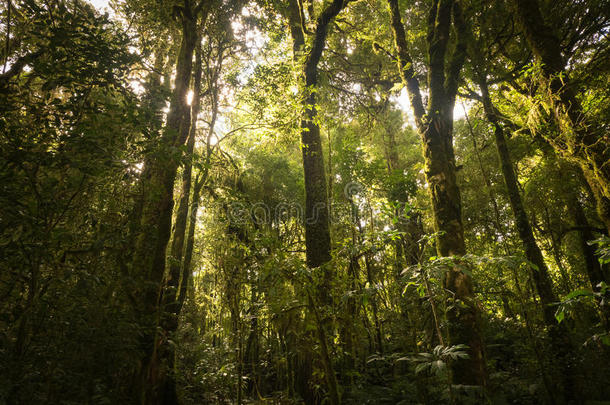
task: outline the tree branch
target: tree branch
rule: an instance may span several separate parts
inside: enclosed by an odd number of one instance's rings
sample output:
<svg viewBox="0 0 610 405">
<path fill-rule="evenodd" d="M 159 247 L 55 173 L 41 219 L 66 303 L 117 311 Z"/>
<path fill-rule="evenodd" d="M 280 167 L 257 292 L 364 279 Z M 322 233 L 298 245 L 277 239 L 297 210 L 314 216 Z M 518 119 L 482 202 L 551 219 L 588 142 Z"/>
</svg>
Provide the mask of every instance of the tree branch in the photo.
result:
<svg viewBox="0 0 610 405">
<path fill-rule="evenodd" d="M 425 112 L 422 100 L 419 82 L 416 76 L 412 59 L 409 53 L 406 40 L 406 36 L 404 26 L 401 20 L 398 4 L 398 0 L 388 0 L 391 18 L 391 25 L 394 38 L 395 46 L 397 53 L 397 61 L 400 75 L 409 95 L 410 102 L 415 116 L 416 125 L 421 132 L 423 129 L 423 119 Z"/>
<path fill-rule="evenodd" d="M 448 98 L 447 103 L 452 106 L 455 102 L 459 81 L 460 73 L 466 57 L 467 51 L 467 28 L 463 16 L 462 8 L 457 0 L 453 5 L 453 22 L 456 28 L 457 34 L 457 43 L 449 64 L 445 86 L 446 96 Z"/>
</svg>

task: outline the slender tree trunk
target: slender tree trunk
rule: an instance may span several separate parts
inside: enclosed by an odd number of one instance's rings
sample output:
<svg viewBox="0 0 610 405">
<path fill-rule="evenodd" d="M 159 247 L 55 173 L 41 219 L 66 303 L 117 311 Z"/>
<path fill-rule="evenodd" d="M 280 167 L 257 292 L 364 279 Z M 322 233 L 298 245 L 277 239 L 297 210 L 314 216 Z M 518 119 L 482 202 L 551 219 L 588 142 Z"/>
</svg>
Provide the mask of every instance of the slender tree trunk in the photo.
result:
<svg viewBox="0 0 610 405">
<path fill-rule="evenodd" d="M 587 116 L 576 96 L 575 90 L 569 78 L 565 77 L 565 61 L 561 53 L 561 47 L 559 39 L 554 35 L 553 31 L 545 22 L 540 10 L 538 0 L 513 0 L 518 19 L 525 32 L 526 39 L 533 52 L 542 64 L 542 70 L 548 82 L 549 88 L 557 97 L 553 101 L 556 105 L 554 109 L 556 117 L 561 129 L 559 136 L 546 138 L 552 146 L 566 158 L 579 164 L 587 181 L 594 193 L 597 201 L 598 214 L 610 232 L 610 163 L 610 135 L 601 128 L 597 123 L 587 120 Z"/>
<path fill-rule="evenodd" d="M 598 284 L 602 282 L 610 282 L 606 276 L 600 263 L 595 254 L 595 247 L 588 244 L 597 238 L 593 234 L 591 226 L 586 216 L 581 203 L 575 195 L 571 194 L 566 202 L 569 211 L 575 226 L 579 228 L 578 233 L 579 242 L 582 252 L 589 281 L 593 290 L 598 290 Z"/>
<path fill-rule="evenodd" d="M 581 249 L 587 275 L 592 288 L 596 291 L 600 289 L 596 286 L 601 282 L 607 282 L 609 281 L 595 253 L 595 247 L 588 244 L 588 242 L 597 239 L 584 211 L 582 203 L 579 198 L 579 193 L 577 189 L 571 188 L 565 188 L 563 196 L 565 201 L 565 205 L 573 224 L 577 228 L 578 240 Z M 576 172 L 577 168 L 565 161 L 560 160 L 548 143 L 544 142 L 542 146 L 546 157 L 550 159 L 554 162 L 559 176 L 569 173 L 581 174 Z M 583 186 L 586 186 L 585 180 L 579 175 Z"/>
<path fill-rule="evenodd" d="M 590 225 L 587 219 L 581 204 L 577 197 L 571 192 L 567 203 L 568 209 L 576 226 L 579 227 L 578 235 L 578 239 L 583 258 L 587 276 L 593 291 L 600 292 L 600 283 L 609 281 L 604 272 L 604 270 L 595 254 L 595 250 L 594 246 L 589 245 L 589 242 L 595 239 L 592 233 Z M 610 333 L 610 306 L 606 303 L 609 297 L 606 292 L 606 297 L 598 299 L 598 303 L 601 321 L 606 331 Z"/>
<path fill-rule="evenodd" d="M 349 288 L 351 292 L 346 301 L 346 306 L 341 327 L 340 336 L 346 358 L 344 367 L 348 373 L 355 369 L 356 361 L 356 356 L 354 350 L 354 336 L 353 327 L 355 323 L 357 310 L 357 305 L 354 292 L 359 291 L 358 279 L 360 271 L 360 265 L 357 256 L 351 254 L 348 270 L 348 276 Z M 341 374 L 346 374 L 345 372 Z"/>
<path fill-rule="evenodd" d="M 259 380 L 260 378 L 258 370 L 259 356 L 259 326 L 258 321 L 260 316 L 257 304 L 258 296 L 257 292 L 258 288 L 256 279 L 251 284 L 250 312 L 249 314 L 251 318 L 250 321 L 248 337 L 246 341 L 244 357 L 245 365 L 245 374 L 250 376 L 249 383 L 250 387 L 249 392 L 253 395 L 258 392 Z"/>
<path fill-rule="evenodd" d="M 383 341 L 381 328 L 381 324 L 379 318 L 378 312 L 377 293 L 370 297 L 371 306 L 375 331 L 375 338 L 378 351 L 381 354 L 383 354 Z M 367 278 L 370 288 L 375 288 L 375 279 L 373 275 L 372 263 L 368 252 L 365 256 L 365 265 Z"/>
<path fill-rule="evenodd" d="M 200 107 L 201 80 L 202 72 L 201 47 L 197 46 L 196 59 L 193 90 L 194 95 L 191 110 L 191 124 L 186 149 L 186 153 L 184 167 L 182 175 L 182 189 L 176 216 L 170 254 L 168 259 L 169 263 L 169 270 L 163 295 L 164 312 L 167 316 L 166 331 L 175 331 L 177 324 L 176 317 L 180 314 L 177 310 L 179 287 L 183 258 L 189 208 L 189 201 L 191 192 L 192 174 L 192 163 L 197 129 L 196 125 Z"/>
<path fill-rule="evenodd" d="M 213 150 L 212 149 L 211 140 L 214 133 L 218 110 L 217 89 L 212 89 L 212 116 L 208 132 L 206 144 L 206 159 L 203 173 L 198 176 L 194 188 L 189 218 L 189 224 L 188 233 L 182 266 L 182 273 L 180 281 L 179 295 L 178 295 L 180 302 L 184 302 L 191 274 L 191 265 L 194 247 L 195 233 L 197 222 L 197 216 L 202 189 L 207 180 Z"/>
<path fill-rule="evenodd" d="M 202 175 L 201 177 L 197 178 L 193 192 L 192 201 L 190 211 L 190 217 L 185 252 L 183 260 L 181 277 L 178 296 L 179 305 L 182 306 L 186 298 L 187 291 L 191 277 L 192 270 L 191 265 L 194 246 L 196 225 L 197 225 L 197 216 L 201 191 L 205 180 Z"/>
<path fill-rule="evenodd" d="M 572 188 L 564 189 L 564 197 L 566 207 L 574 225 L 577 229 L 577 236 L 583 259 L 585 271 L 590 284 L 593 291 L 600 292 L 598 285 L 602 282 L 608 283 L 608 277 L 605 273 L 604 268 L 600 263 L 595 253 L 595 247 L 590 245 L 589 242 L 596 239 L 591 226 L 586 216 L 577 190 Z M 559 176 L 572 172 L 574 169 L 564 161 L 559 160 L 554 151 L 546 141 L 543 145 L 543 150 L 546 156 L 554 162 Z M 606 330 L 610 330 L 610 306 L 606 305 L 607 297 L 604 299 L 600 297 L 597 301 L 599 306 L 601 320 Z M 583 181 L 585 187 L 587 183 Z"/>
<path fill-rule="evenodd" d="M 502 171 L 508 193 L 510 204 L 514 214 L 516 227 L 523 244 L 526 257 L 533 266 L 531 274 L 543 308 L 543 319 L 548 328 L 552 354 L 557 360 L 562 376 L 563 384 L 556 389 L 555 401 L 562 402 L 576 398 L 576 388 L 573 380 L 574 372 L 570 359 L 573 349 L 565 324 L 559 324 L 555 318 L 555 305 L 558 301 L 552 287 L 552 282 L 549 271 L 541 251 L 536 241 L 520 195 L 518 183 L 513 167 L 509 151 L 502 127 L 499 123 L 488 92 L 487 84 L 485 78 L 480 78 L 479 85 L 481 89 L 485 113 L 487 118 L 494 127 L 494 134 Z"/>
<path fill-rule="evenodd" d="M 474 151 L 482 178 L 483 178 L 486 190 L 493 208 L 494 215 L 493 222 L 496 229 L 496 233 L 501 235 L 504 234 L 500 218 L 500 213 L 495 194 L 492 188 L 492 184 L 487 171 L 483 163 L 475 134 L 467 112 L 465 112 L 465 119 L 468 127 L 472 142 Z M 497 242 L 497 238 L 494 234 L 494 242 Z"/>
</svg>

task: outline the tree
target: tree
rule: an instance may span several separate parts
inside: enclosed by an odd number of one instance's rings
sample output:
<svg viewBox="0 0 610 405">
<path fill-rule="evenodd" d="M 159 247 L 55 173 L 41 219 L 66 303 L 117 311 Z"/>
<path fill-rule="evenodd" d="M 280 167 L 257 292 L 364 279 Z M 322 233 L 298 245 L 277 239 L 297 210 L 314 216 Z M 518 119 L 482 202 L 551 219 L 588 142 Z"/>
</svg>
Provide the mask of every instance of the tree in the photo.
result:
<svg viewBox="0 0 610 405">
<path fill-rule="evenodd" d="M 561 136 L 546 139 L 565 157 L 578 163 L 583 171 L 585 177 L 596 197 L 598 213 L 610 233 L 610 169 L 607 163 L 610 159 L 610 139 L 607 128 L 591 120 L 583 110 L 575 89 L 565 70 L 566 63 L 563 56 L 560 41 L 546 23 L 542 15 L 537 1 L 514 0 L 513 4 L 520 23 L 524 30 L 526 39 L 533 52 L 542 65 L 542 71 L 550 92 L 554 95 L 552 102 L 554 106 L 555 117 L 560 126 Z"/>
<path fill-rule="evenodd" d="M 453 122 L 453 110 L 459 82 L 459 77 L 466 51 L 465 25 L 460 2 L 435 1 L 428 13 L 428 83 L 429 99 L 426 111 L 421 96 L 419 82 L 409 50 L 397 0 L 388 0 L 400 76 L 408 91 L 418 130 L 422 139 L 425 162 L 425 172 L 433 208 L 435 230 L 437 234 L 437 249 L 439 256 L 460 256 L 466 253 L 461 213 L 461 201 L 456 179 L 455 159 L 452 142 Z M 453 343 L 464 343 L 468 345 L 470 357 L 467 361 L 455 362 L 454 376 L 457 383 L 485 385 L 486 375 L 478 309 L 475 301 L 471 277 L 455 264 L 445 275 L 445 288 L 451 292 L 456 303 L 449 313 L 449 332 Z M 457 34 L 454 52 L 448 59 L 447 53 L 451 22 L 455 27 Z"/>
<path fill-rule="evenodd" d="M 525 255 L 532 267 L 532 275 L 543 309 L 544 322 L 548 326 L 552 349 L 556 353 L 561 353 L 557 358 L 564 382 L 561 387 L 574 387 L 558 392 L 550 389 L 549 393 L 556 403 L 573 401 L 578 396 L 572 379 L 574 372 L 571 363 L 571 354 L 574 350 L 565 324 L 557 323 L 555 317 L 555 311 L 553 307 L 558 300 L 553 288 L 548 268 L 541 251 L 536 241 L 520 195 L 518 182 L 514 172 L 512 161 L 502 126 L 496 113 L 497 109 L 493 105 L 489 93 L 486 76 L 483 72 L 478 74 L 478 84 L 481 90 L 481 97 L 486 117 L 493 127 L 496 146 L 503 176 L 508 192 L 509 199 L 518 233 L 523 243 Z"/>
<path fill-rule="evenodd" d="M 176 63 L 176 77 L 165 128 L 159 140 L 146 155 L 141 182 L 142 193 L 140 213 L 135 219 L 137 223 L 131 270 L 135 277 L 140 277 L 144 284 L 139 299 L 139 310 L 146 323 L 142 349 L 144 353 L 139 385 L 142 403 L 158 404 L 161 399 L 159 388 L 164 386 L 164 379 L 168 373 L 166 364 L 158 364 L 157 352 L 157 326 L 163 279 L 165 273 L 166 249 L 171 234 L 174 182 L 181 155 L 180 148 L 187 140 L 191 124 L 190 107 L 187 103 L 187 94 L 191 83 L 193 54 L 197 43 L 200 19 L 205 20 L 209 4 L 202 0 L 194 5 L 188 0 L 176 8 L 181 26 L 180 47 Z"/>
<path fill-rule="evenodd" d="M 558 403 L 602 401 L 610 395 L 608 276 L 610 244 L 607 227 L 597 213 L 605 129 L 610 113 L 607 58 L 610 22 L 605 1 L 533 2 L 552 32 L 540 32 L 523 12 L 531 3 L 429 0 L 404 4 L 396 0 L 350 2 L 327 0 L 241 2 L 121 0 L 112 3 L 113 14 L 106 15 L 81 0 L 25 0 L 0 3 L 0 256 L 0 403 L 119 403 L 178 404 L 270 402 L 320 404 L 472 403 Z M 544 60 L 558 55 L 563 65 L 546 71 Z M 593 133 L 600 143 L 578 149 Z M 590 186 L 580 165 L 586 167 L 598 187 Z M 574 117 L 574 99 L 583 115 Z"/>
</svg>

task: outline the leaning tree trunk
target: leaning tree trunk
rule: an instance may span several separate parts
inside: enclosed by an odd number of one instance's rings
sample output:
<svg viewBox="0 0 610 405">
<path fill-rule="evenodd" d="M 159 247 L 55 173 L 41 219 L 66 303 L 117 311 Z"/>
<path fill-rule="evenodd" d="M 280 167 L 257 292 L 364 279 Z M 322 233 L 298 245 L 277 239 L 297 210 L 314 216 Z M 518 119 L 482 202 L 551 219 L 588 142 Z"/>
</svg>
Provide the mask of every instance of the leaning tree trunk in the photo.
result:
<svg viewBox="0 0 610 405">
<path fill-rule="evenodd" d="M 596 256 L 596 248 L 588 243 L 596 239 L 596 237 L 593 233 L 594 229 L 589 222 L 586 215 L 582 204 L 579 198 L 579 193 L 576 188 L 563 189 L 563 197 L 568 213 L 571 218 L 578 236 L 578 242 L 580 246 L 585 265 L 585 269 L 591 286 L 594 291 L 599 291 L 598 284 L 602 282 L 609 282 L 608 278 L 604 271 L 603 267 Z M 546 142 L 543 143 L 543 151 L 548 158 L 555 162 L 559 177 L 568 173 L 573 173 L 577 174 L 581 183 L 586 186 L 586 182 L 581 173 L 575 172 L 577 169 L 568 164 L 568 162 L 560 160 L 550 145 Z"/>
<path fill-rule="evenodd" d="M 579 197 L 578 190 L 571 187 L 563 190 L 563 197 L 567 211 L 572 220 L 577 236 L 578 243 L 580 247 L 584 263 L 584 267 L 590 284 L 593 291 L 597 292 L 601 292 L 600 283 L 604 282 L 608 283 L 608 277 L 605 273 L 605 268 L 600 263 L 596 255 L 596 250 L 594 246 L 590 244 L 596 238 L 592 231 L 594 230 L 588 220 Z M 546 141 L 542 145 L 543 151 L 547 157 L 553 161 L 559 176 L 565 175 L 567 173 L 572 173 L 574 169 L 564 161 L 559 160 L 552 147 Z M 597 300 L 600 311 L 600 317 L 603 325 L 607 332 L 610 330 L 610 306 L 606 305 L 608 297 L 598 297 Z M 579 179 L 586 187 L 586 182 L 580 175 Z"/>
<path fill-rule="evenodd" d="M 397 0 L 388 0 L 400 76 L 408 92 L 415 117 L 417 128 L 422 139 L 425 162 L 425 175 L 429 188 L 433 211 L 434 229 L 437 234 L 437 248 L 439 256 L 463 256 L 466 252 L 461 214 L 461 199 L 456 180 L 455 160 L 452 142 L 453 124 L 453 111 L 460 73 L 465 57 L 465 27 L 459 3 L 448 0 L 435 0 L 429 13 L 427 38 L 429 59 L 428 74 L 429 104 L 426 112 L 422 100 L 419 84 L 407 46 L 405 30 L 401 18 Z M 469 359 L 452 363 L 454 382 L 460 384 L 485 386 L 487 377 L 480 326 L 479 311 L 474 295 L 471 277 L 456 264 L 446 271 L 443 284 L 456 302 L 447 313 L 450 342 L 454 344 L 468 344 Z M 457 41 L 454 52 L 447 62 L 447 48 L 452 18 L 457 34 Z"/>
<path fill-rule="evenodd" d="M 597 209 L 600 217 L 610 233 L 610 163 L 610 135 L 598 124 L 587 119 L 587 115 L 576 96 L 574 85 L 566 78 L 565 61 L 561 53 L 561 45 L 559 40 L 554 34 L 552 29 L 546 25 L 537 0 L 513 0 L 518 19 L 525 32 L 526 39 L 535 56 L 542 64 L 542 69 L 554 98 L 556 120 L 560 124 L 561 132 L 558 136 L 546 137 L 547 141 L 566 158 L 579 164 L 587 181 L 594 193 L 597 201 Z"/>
<path fill-rule="evenodd" d="M 503 128 L 499 122 L 489 94 L 486 80 L 482 75 L 479 80 L 486 119 L 494 126 L 494 135 L 502 172 L 514 216 L 517 230 L 524 247 L 526 258 L 533 266 L 531 273 L 543 308 L 543 319 L 549 331 L 552 356 L 554 356 L 560 370 L 562 383 L 557 386 L 554 392 L 549 392 L 554 403 L 564 403 L 572 399 L 576 399 L 577 392 L 573 379 L 574 373 L 570 357 L 574 350 L 565 324 L 558 323 L 555 317 L 555 306 L 558 300 L 552 288 L 552 282 L 549 271 L 541 251 L 535 239 L 533 231 L 522 201 L 516 176 L 513 167 Z"/>
</svg>

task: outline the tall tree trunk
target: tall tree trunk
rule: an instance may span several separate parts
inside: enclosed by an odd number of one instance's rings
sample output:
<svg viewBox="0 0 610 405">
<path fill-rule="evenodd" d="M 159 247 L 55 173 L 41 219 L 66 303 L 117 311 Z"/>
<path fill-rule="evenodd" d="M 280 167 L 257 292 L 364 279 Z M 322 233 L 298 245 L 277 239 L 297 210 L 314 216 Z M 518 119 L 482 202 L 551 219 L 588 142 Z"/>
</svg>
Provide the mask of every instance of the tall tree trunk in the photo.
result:
<svg viewBox="0 0 610 405">
<path fill-rule="evenodd" d="M 181 308 L 186 298 L 187 289 L 189 285 L 190 279 L 192 273 L 191 269 L 191 265 L 194 247 L 196 224 L 197 226 L 197 217 L 201 195 L 201 191 L 208 178 L 210 163 L 213 150 L 211 143 L 217 118 L 218 108 L 217 89 L 212 89 L 212 117 L 209 126 L 206 144 L 206 158 L 204 167 L 204 171 L 197 176 L 193 190 L 192 202 L 190 207 L 189 224 L 188 230 L 182 263 L 182 273 L 180 277 L 178 296 L 178 302 Z"/>
<path fill-rule="evenodd" d="M 249 383 L 249 392 L 253 395 L 258 392 L 259 388 L 258 388 L 260 379 L 258 363 L 260 351 L 259 342 L 259 336 L 260 332 L 258 322 L 260 315 L 257 302 L 258 298 L 257 290 L 258 292 L 258 280 L 256 279 L 251 281 L 251 286 L 250 309 L 249 311 L 250 321 L 248 337 L 246 341 L 244 357 L 245 374 L 249 376 L 248 385 Z"/>
<path fill-rule="evenodd" d="M 397 0 L 388 0 L 395 43 L 399 73 L 408 92 L 415 117 L 417 127 L 422 139 L 425 162 L 425 172 L 433 208 L 434 228 L 437 233 L 437 248 L 439 256 L 460 256 L 466 253 L 461 215 L 461 199 L 456 180 L 455 160 L 452 142 L 453 122 L 453 111 L 460 73 L 465 57 L 465 27 L 459 3 L 448 0 L 435 0 L 430 10 L 428 24 L 429 67 L 428 72 L 429 103 L 426 114 L 422 100 L 419 84 L 407 46 L 405 31 L 401 19 Z M 479 313 L 470 276 L 461 270 L 458 264 L 445 271 L 444 285 L 457 303 L 447 312 L 451 344 L 468 344 L 469 360 L 453 362 L 454 383 L 485 386 L 487 378 L 480 327 Z M 452 17 L 458 35 L 455 50 L 447 62 L 447 47 Z"/>
<path fill-rule="evenodd" d="M 375 331 L 375 339 L 378 353 L 383 354 L 383 340 L 381 327 L 381 323 L 379 319 L 378 311 L 378 302 L 377 304 L 378 295 L 376 291 L 370 298 L 373 320 Z M 374 278 L 372 261 L 370 257 L 370 253 L 366 252 L 364 256 L 367 279 L 370 287 L 368 288 L 375 288 L 375 278 Z"/>
<path fill-rule="evenodd" d="M 166 249 L 170 237 L 173 203 L 173 194 L 175 177 L 181 156 L 171 152 L 184 144 L 188 136 L 190 125 L 190 108 L 187 104 L 186 97 L 189 89 L 191 78 L 193 52 L 197 41 L 197 16 L 203 3 L 192 9 L 187 1 L 182 12 L 181 43 L 176 66 L 175 88 L 172 95 L 166 125 L 158 144 L 153 147 L 146 157 L 141 181 L 143 190 L 142 207 L 132 262 L 132 271 L 135 276 L 142 279 L 139 295 L 140 299 L 139 316 L 143 323 L 142 346 L 143 356 L 138 388 L 141 404 L 158 404 L 161 400 L 159 388 L 163 378 L 159 365 L 155 342 L 156 340 L 161 287 L 165 271 Z"/>
<path fill-rule="evenodd" d="M 201 46 L 197 46 L 193 91 L 194 95 L 191 110 L 191 124 L 186 149 L 186 153 L 182 178 L 182 189 L 176 216 L 170 254 L 168 259 L 169 263 L 169 269 L 163 294 L 164 313 L 167 319 L 167 323 L 162 326 L 166 327 L 166 331 L 175 331 L 177 326 L 176 318 L 179 314 L 177 306 L 178 302 L 179 284 L 180 280 L 189 208 L 189 202 L 191 190 L 192 176 L 192 164 L 196 135 L 196 127 L 197 119 L 200 109 L 200 100 L 202 71 Z"/>
<path fill-rule="evenodd" d="M 610 232 L 610 163 L 610 134 L 604 131 L 597 123 L 587 120 L 587 116 L 576 96 L 575 88 L 565 74 L 565 61 L 561 53 L 561 45 L 559 39 L 554 35 L 553 31 L 545 22 L 540 10 L 538 0 L 513 0 L 518 19 L 524 30 L 526 39 L 535 56 L 542 64 L 542 70 L 548 82 L 550 90 L 558 97 L 554 98 L 556 119 L 562 131 L 558 136 L 546 137 L 547 141 L 566 158 L 579 164 L 587 181 L 594 192 L 597 202 L 597 208 L 600 217 Z"/>
<path fill-rule="evenodd" d="M 305 44 L 305 29 L 302 18 L 302 3 L 296 0 L 290 0 L 288 14 L 289 22 L 293 43 L 293 59 L 302 66 L 302 80 L 306 90 L 302 102 L 304 116 L 301 122 L 301 141 L 305 186 L 305 239 L 307 264 L 311 268 L 322 268 L 321 280 L 316 288 L 317 298 L 326 309 L 332 305 L 331 289 L 333 278 L 332 269 L 327 264 L 331 259 L 331 246 L 327 186 L 325 177 L 324 160 L 316 107 L 315 89 L 318 83 L 318 65 L 324 49 L 330 23 L 348 3 L 344 0 L 334 0 L 323 9 L 317 18 L 311 49 L 304 56 Z M 315 301 L 310 294 L 309 303 L 318 323 L 317 331 L 326 381 L 331 404 L 335 405 L 340 404 L 336 377 L 329 352 L 327 338 L 332 332 L 330 321 L 324 313 L 320 314 L 315 307 Z"/>
<path fill-rule="evenodd" d="M 595 247 L 588 243 L 597 238 L 593 235 L 592 228 L 587 218 L 580 202 L 576 196 L 572 194 L 566 202 L 575 226 L 578 228 L 579 242 L 582 252 L 589 281 L 592 287 L 595 291 L 599 291 L 598 284 L 602 282 L 608 283 L 610 281 L 604 271 L 595 253 Z"/>
<path fill-rule="evenodd" d="M 510 203 L 515 219 L 516 228 L 524 247 L 526 258 L 534 266 L 531 273 L 543 308 L 543 316 L 544 322 L 548 328 L 552 354 L 557 360 L 562 376 L 563 384 L 559 385 L 553 395 L 554 403 L 562 403 L 567 400 L 576 399 L 576 388 L 573 383 L 574 372 L 570 357 L 573 347 L 565 324 L 558 323 L 555 317 L 555 305 L 558 301 L 552 287 L 552 282 L 549 271 L 541 251 L 537 243 L 520 195 L 518 183 L 513 167 L 509 151 L 504 134 L 503 128 L 499 122 L 489 95 L 486 79 L 482 75 L 479 80 L 486 119 L 493 125 L 496 145 L 503 175 L 507 189 Z"/>
<path fill-rule="evenodd" d="M 475 133 L 467 112 L 465 112 L 465 118 L 473 145 L 473 149 L 475 154 L 480 172 L 483 179 L 490 203 L 492 204 L 494 216 L 492 221 L 485 220 L 485 226 L 488 227 L 488 232 L 494 235 L 493 240 L 494 244 L 498 244 L 498 240 L 497 235 L 504 235 L 503 228 L 500 218 L 500 213 L 496 197 L 492 188 L 492 184 L 488 173 L 482 160 Z M 493 222 L 496 229 L 494 231 L 489 227 L 488 222 Z"/>
<path fill-rule="evenodd" d="M 145 138 L 158 138 L 163 127 L 163 114 L 162 109 L 165 105 L 167 101 L 165 95 L 169 93 L 169 81 L 161 80 L 166 78 L 163 73 L 168 70 L 167 51 L 160 42 L 155 49 L 155 55 L 154 68 L 148 77 L 145 87 L 145 94 L 143 98 L 143 103 L 147 116 L 148 123 L 145 134 Z M 145 197 L 143 187 L 144 180 L 139 183 L 140 188 L 140 192 L 135 199 L 129 221 L 129 231 L 128 240 L 126 244 L 127 252 L 124 252 L 124 257 L 132 258 L 135 247 L 135 241 L 139 234 L 141 221 L 142 211 Z M 145 166 L 143 176 L 146 175 L 147 166 Z"/>
<path fill-rule="evenodd" d="M 158 348 L 160 367 L 164 367 L 162 392 L 163 398 L 163 403 L 169 405 L 178 403 L 175 374 L 175 347 L 168 342 L 171 336 L 178 328 L 178 319 L 184 302 L 183 297 L 179 297 L 179 291 L 184 247 L 189 209 L 189 199 L 191 191 L 192 173 L 192 163 L 196 134 L 196 123 L 200 108 L 201 78 L 202 72 L 201 47 L 199 43 L 196 52 L 195 72 L 193 76 L 193 100 L 191 108 L 189 133 L 187 143 L 185 161 L 182 177 L 182 191 L 177 210 L 169 259 L 169 270 L 166 277 L 164 289 L 161 296 L 161 308 L 160 323 L 164 334 L 163 341 L 156 340 L 162 347 Z"/>
<path fill-rule="evenodd" d="M 306 93 L 302 101 L 304 113 L 304 117 L 301 122 L 301 144 L 303 161 L 306 197 L 305 218 L 305 231 L 307 264 L 312 268 L 319 267 L 331 260 L 330 249 L 330 237 L 326 183 L 320 129 L 316 121 L 317 115 L 315 93 L 318 77 L 318 64 L 325 46 L 328 27 L 331 21 L 343 8 L 343 0 L 336 0 L 326 9 L 322 13 L 318 19 L 313 46 L 309 53 L 303 55 L 305 44 L 305 36 L 300 17 L 299 4 L 296 0 L 291 0 L 290 5 L 290 25 L 293 42 L 294 61 L 302 64 L 302 79 L 306 88 Z M 325 269 L 325 278 L 330 276 L 329 271 Z"/>
<path fill-rule="evenodd" d="M 576 195 L 571 192 L 567 201 L 567 207 L 575 225 L 578 229 L 578 241 L 580 246 L 584 261 L 585 268 L 592 290 L 599 293 L 601 290 L 599 286 L 602 282 L 608 283 L 608 278 L 595 253 L 595 247 L 588 243 L 595 239 L 588 221 L 582 206 Z M 601 321 L 606 331 L 610 333 L 610 307 L 607 303 L 610 294 L 606 293 L 606 296 L 597 300 L 599 307 Z"/>
</svg>

